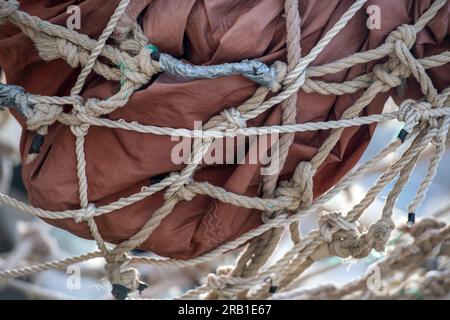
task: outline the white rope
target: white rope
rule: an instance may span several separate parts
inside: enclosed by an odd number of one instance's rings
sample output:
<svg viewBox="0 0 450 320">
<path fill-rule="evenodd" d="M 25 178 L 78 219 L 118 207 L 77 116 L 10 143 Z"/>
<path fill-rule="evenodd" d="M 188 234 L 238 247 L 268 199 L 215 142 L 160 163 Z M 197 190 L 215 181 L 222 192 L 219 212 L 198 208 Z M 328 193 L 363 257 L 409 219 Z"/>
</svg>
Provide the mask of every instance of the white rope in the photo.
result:
<svg viewBox="0 0 450 320">
<path fill-rule="evenodd" d="M 62 268 L 70 264 L 101 256 L 106 258 L 108 276 L 113 284 L 113 295 L 125 298 L 129 292 L 143 289 L 138 271 L 129 264 L 146 263 L 161 266 L 189 266 L 210 260 L 240 246 L 274 228 L 286 227 L 299 220 L 303 214 L 313 212 L 371 169 L 377 163 L 396 150 L 405 139 L 409 145 L 400 158 L 386 171 L 369 191 L 365 198 L 344 217 L 340 214 L 326 214 L 321 217 L 319 228 L 297 243 L 276 263 L 248 278 L 234 277 L 229 274 L 211 275 L 206 284 L 186 293 L 183 297 L 192 298 L 212 290 L 219 295 L 235 297 L 244 293 L 250 297 L 268 297 L 267 278 L 283 290 L 319 256 L 335 255 L 363 257 L 372 249 L 383 250 L 393 228 L 392 211 L 420 156 L 430 142 L 436 143 L 436 151 L 430 161 L 428 171 L 410 207 L 413 211 L 420 205 L 436 173 L 438 163 L 442 158 L 450 124 L 449 87 L 439 94 L 425 70 L 447 64 L 450 60 L 449 52 L 417 60 L 410 52 L 419 31 L 423 29 L 448 1 L 435 0 L 414 26 L 401 26 L 392 32 L 385 44 L 376 49 L 354 55 L 323 66 L 309 67 L 314 60 L 368 1 L 356 0 L 340 19 L 298 64 L 289 66 L 287 74 L 284 63 L 276 62 L 270 69 L 278 76 L 277 83 L 284 86 L 282 91 L 266 100 L 270 89 L 262 87 L 243 105 L 226 110 L 212 119 L 200 130 L 192 130 L 142 125 L 136 122 L 114 121 L 98 117 L 125 106 L 133 92 L 162 69 L 153 59 L 144 41 L 136 40 L 136 47 L 140 50 L 135 57 L 106 44 L 130 1 L 122 0 L 98 41 L 18 11 L 18 3 L 14 1 L 0 1 L 0 19 L 12 22 L 34 41 L 40 54 L 45 60 L 66 59 L 72 67 L 83 66 L 70 97 L 45 97 L 17 94 L 28 99 L 30 108 L 23 104 L 29 128 L 45 135 L 46 127 L 57 121 L 70 126 L 76 138 L 77 169 L 81 209 L 55 212 L 32 207 L 0 193 L 0 202 L 40 217 L 50 219 L 74 218 L 78 222 L 87 221 L 94 239 L 98 242 L 100 251 L 77 257 L 30 267 L 0 272 L 0 277 L 18 277 L 54 268 Z M 171 175 L 159 183 L 144 188 L 138 193 L 98 208 L 89 203 L 84 148 L 84 140 L 91 125 L 128 130 L 141 133 L 194 138 L 194 151 L 191 155 L 191 162 L 179 173 Z M 209 147 L 217 138 L 303 132 L 317 130 L 333 130 L 311 162 L 300 164 L 291 181 L 281 182 L 275 191 L 277 197 L 269 199 L 242 196 L 204 182 L 195 182 L 192 178 Z M 257 228 L 196 258 L 185 261 L 127 256 L 128 251 L 141 245 L 153 232 L 179 201 L 192 199 L 199 193 L 236 206 L 279 213 Z M 305 207 L 301 206 L 303 194 L 299 194 L 299 186 L 305 179 L 312 182 L 314 173 L 323 163 L 339 140 L 344 128 L 366 125 L 394 119 L 404 122 L 403 135 L 374 158 L 350 173 L 332 189 Z M 345 94 L 368 88 L 354 105 L 347 109 L 341 119 L 335 121 L 248 128 L 247 122 L 298 93 L 301 87 L 306 91 L 324 94 Z M 165 189 L 165 202 L 139 232 L 109 251 L 99 232 L 94 218 L 126 207 Z M 380 93 L 387 91 L 411 75 L 416 78 L 425 97 L 424 101 L 406 101 L 398 111 L 361 117 L 356 116 Z M 86 79 L 92 70 L 110 80 L 121 81 L 121 87 L 118 93 L 106 100 L 90 99 L 86 102 L 79 96 Z M 381 191 L 398 177 L 388 197 L 381 218 L 364 233 L 360 233 L 355 222 Z M 381 59 L 387 56 L 390 60 L 374 67 L 373 72 L 339 84 L 318 81 L 311 78 L 341 71 L 357 64 Z M 101 55 L 120 67 L 111 67 L 97 60 Z M 61 106 L 67 104 L 75 106 L 71 113 L 65 113 Z M 15 98 L 7 97 L 8 101 L 16 102 Z"/>
</svg>

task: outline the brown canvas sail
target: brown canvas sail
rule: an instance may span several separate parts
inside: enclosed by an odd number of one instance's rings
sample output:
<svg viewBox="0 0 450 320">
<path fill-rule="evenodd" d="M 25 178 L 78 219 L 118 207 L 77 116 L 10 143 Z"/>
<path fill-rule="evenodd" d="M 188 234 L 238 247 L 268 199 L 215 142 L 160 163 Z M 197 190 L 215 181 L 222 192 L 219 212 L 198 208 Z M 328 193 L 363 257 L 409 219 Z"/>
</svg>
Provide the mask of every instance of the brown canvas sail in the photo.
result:
<svg viewBox="0 0 450 320">
<path fill-rule="evenodd" d="M 147 39 L 162 51 L 197 65 L 210 65 L 256 58 L 266 63 L 286 59 L 284 0 L 215 0 L 211 1 L 193 0 L 132 1 L 129 15 L 140 20 Z M 176 142 L 165 136 L 146 135 L 115 129 L 92 127 L 86 139 L 87 174 L 89 183 L 89 200 L 99 206 L 132 194 L 164 175 L 182 168 L 171 161 L 171 151 Z M 147 87 L 135 93 L 127 106 L 108 115 L 111 119 L 120 119 L 165 127 L 193 128 L 195 121 L 206 121 L 224 109 L 242 104 L 255 91 L 256 85 L 243 77 L 235 76 L 211 80 L 189 80 L 162 73 Z M 260 215 L 247 209 L 235 207 L 203 196 L 197 196 L 192 201 L 179 203 L 141 248 L 166 256 L 184 259 L 199 255 L 259 225 Z M 32 205 L 51 210 L 75 209 L 79 207 L 78 184 L 73 136 L 69 128 L 55 123 L 50 129 L 38 159 L 23 165 L 23 177 Z M 22 86 L 29 92 L 45 95 L 68 95 L 80 70 L 70 68 L 63 60 L 47 62 L 41 60 L 32 42 L 14 26 L 7 24 L 0 26 L 0 63 L 6 74 L 8 82 Z M 368 29 L 365 11 L 359 12 L 312 64 L 321 65 L 355 53 L 378 47 L 392 31 L 402 24 L 412 24 L 431 5 L 431 0 L 374 1 L 365 6 L 377 4 L 381 10 L 381 29 Z M 66 9 L 69 5 L 79 4 L 82 14 L 81 32 L 95 38 L 100 34 L 119 1 L 29 1 L 21 1 L 21 10 L 64 26 L 68 17 Z M 314 178 L 315 197 L 325 192 L 356 164 L 369 142 L 375 126 L 347 128 L 338 145 Z M 320 39 L 340 18 L 353 2 L 345 0 L 300 1 L 302 53 L 306 55 Z M 126 240 L 140 228 L 164 202 L 162 192 L 114 213 L 95 218 L 105 240 L 115 243 Z M 209 182 L 236 193 L 254 195 L 259 194 L 260 166 L 253 164 L 203 166 L 196 174 L 196 180 Z M 344 111 L 354 103 L 361 93 L 341 96 L 299 92 L 297 123 L 338 119 Z M 449 22 L 450 5 L 448 3 L 418 36 L 413 51 L 418 58 L 439 53 L 450 49 Z M 325 131 L 297 133 L 281 178 L 288 178 L 300 161 L 310 160 L 329 133 Z M 107 98 L 116 91 L 118 84 L 91 75 L 83 95 L 87 97 Z M 348 71 L 322 77 L 324 81 L 343 82 L 370 71 L 374 64 L 354 66 Z M 446 65 L 428 71 L 439 90 L 450 84 L 450 67 Z M 86 224 L 77 224 L 72 220 L 57 220 L 50 222 L 82 237 L 91 238 Z M 249 122 L 249 126 L 280 124 L 281 110 L 276 108 Z M 396 90 L 377 96 L 363 114 L 379 113 L 389 95 L 396 95 Z M 24 130 L 21 146 L 23 156 L 27 154 L 33 133 Z M 412 78 L 408 83 L 406 96 L 419 96 L 418 84 Z"/>
</svg>

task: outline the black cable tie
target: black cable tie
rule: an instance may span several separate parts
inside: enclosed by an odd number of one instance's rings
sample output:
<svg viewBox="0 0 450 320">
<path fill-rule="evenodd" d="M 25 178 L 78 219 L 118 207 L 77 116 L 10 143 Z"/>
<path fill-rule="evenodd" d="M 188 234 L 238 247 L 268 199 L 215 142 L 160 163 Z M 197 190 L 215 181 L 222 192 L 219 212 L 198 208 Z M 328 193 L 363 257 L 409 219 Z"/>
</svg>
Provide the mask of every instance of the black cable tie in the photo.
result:
<svg viewBox="0 0 450 320">
<path fill-rule="evenodd" d="M 409 134 L 409 132 L 404 129 L 403 129 L 399 132 L 398 136 L 398 140 L 399 138 L 401 142 L 404 143 L 406 139 Z"/>
<path fill-rule="evenodd" d="M 277 292 L 278 288 L 278 287 L 273 284 L 273 281 L 271 277 L 269 277 L 265 279 L 264 282 L 268 282 L 270 283 L 269 292 L 269 293 L 273 294 Z"/>
<path fill-rule="evenodd" d="M 150 178 L 150 182 L 152 186 L 153 185 L 159 183 L 168 177 L 168 175 L 166 174 L 159 174 L 161 175 L 157 175 Z"/>
<path fill-rule="evenodd" d="M 118 284 L 113 284 L 112 286 L 112 290 L 111 292 L 115 299 L 116 298 L 118 300 L 126 300 L 130 291 L 131 290 L 122 285 Z"/>
<path fill-rule="evenodd" d="M 29 154 L 39 154 L 44 143 L 45 137 L 46 136 L 36 133 L 35 134 L 31 143 L 29 151 Z"/>
<path fill-rule="evenodd" d="M 159 48 L 152 44 L 150 44 L 146 46 L 147 49 L 151 51 L 151 58 L 156 61 L 159 61 L 161 53 L 159 49 Z"/>
<path fill-rule="evenodd" d="M 139 283 L 138 290 L 140 295 L 142 295 L 142 292 L 149 287 L 149 285 L 141 281 Z"/>
<path fill-rule="evenodd" d="M 416 218 L 416 214 L 414 213 L 408 213 L 408 220 L 407 224 L 410 229 L 413 225 L 414 226 Z"/>
</svg>

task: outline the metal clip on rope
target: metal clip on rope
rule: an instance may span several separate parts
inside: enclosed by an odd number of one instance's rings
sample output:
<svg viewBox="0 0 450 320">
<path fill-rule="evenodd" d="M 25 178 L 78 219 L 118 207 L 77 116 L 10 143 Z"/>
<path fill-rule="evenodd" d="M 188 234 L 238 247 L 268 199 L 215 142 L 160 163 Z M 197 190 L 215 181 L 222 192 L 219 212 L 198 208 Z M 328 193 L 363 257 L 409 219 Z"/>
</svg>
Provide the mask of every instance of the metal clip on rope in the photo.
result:
<svg viewBox="0 0 450 320">
<path fill-rule="evenodd" d="M 4 107 L 13 109 L 26 118 L 27 110 L 33 105 L 29 102 L 28 95 L 23 88 L 19 86 L 0 83 L 0 111 Z M 37 133 L 35 133 L 29 149 L 29 155 L 38 154 L 44 142 L 44 136 Z"/>
<path fill-rule="evenodd" d="M 23 115 L 28 104 L 28 99 L 25 90 L 19 86 L 11 85 L 0 83 L 0 108 L 3 109 L 4 107 L 13 109 Z"/>
<path fill-rule="evenodd" d="M 152 45 L 148 45 L 147 47 L 151 52 L 152 59 L 159 61 L 160 67 L 163 70 L 172 74 L 193 79 L 212 79 L 234 75 L 241 75 L 249 79 L 258 84 L 269 88 L 273 91 L 277 91 L 279 89 L 280 85 L 277 80 L 277 74 L 276 70 L 259 61 L 254 59 L 250 60 L 246 59 L 238 63 L 226 63 L 218 65 L 202 66 L 197 66 L 185 63 L 180 60 L 175 58 L 168 54 L 160 52 L 156 46 Z"/>
</svg>

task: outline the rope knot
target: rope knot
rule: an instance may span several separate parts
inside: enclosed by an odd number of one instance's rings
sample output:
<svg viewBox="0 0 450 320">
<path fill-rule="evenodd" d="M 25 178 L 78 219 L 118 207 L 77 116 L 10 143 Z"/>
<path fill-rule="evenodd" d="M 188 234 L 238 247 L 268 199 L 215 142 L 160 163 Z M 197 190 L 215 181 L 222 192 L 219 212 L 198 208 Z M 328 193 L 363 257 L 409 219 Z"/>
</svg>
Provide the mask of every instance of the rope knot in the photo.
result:
<svg viewBox="0 0 450 320">
<path fill-rule="evenodd" d="M 288 86 L 293 82 L 288 80 L 287 77 L 288 69 L 286 63 L 276 60 L 271 66 L 271 68 L 275 70 L 277 75 L 277 77 L 276 81 L 279 83 L 279 87 L 273 88 L 277 90 L 275 92 L 281 89 L 283 85 L 284 86 Z"/>
<path fill-rule="evenodd" d="M 418 123 L 428 121 L 431 127 L 435 129 L 438 125 L 438 122 L 431 112 L 432 106 L 430 103 L 422 101 L 420 102 L 413 100 L 409 99 L 404 101 L 399 107 L 399 120 L 405 123 L 404 129 L 409 133 L 412 132 L 413 129 Z"/>
<path fill-rule="evenodd" d="M 358 234 L 358 228 L 357 224 L 347 221 L 340 212 L 332 212 L 330 213 L 326 213 L 322 214 L 319 220 L 319 229 L 321 234 L 324 238 L 326 242 L 331 243 L 333 240 L 333 235 L 339 231 L 343 231 L 352 235 Z"/>
<path fill-rule="evenodd" d="M 76 215 L 74 218 L 74 221 L 79 224 L 80 223 L 84 221 L 87 221 L 95 216 L 97 208 L 96 208 L 95 204 L 91 203 L 84 209 L 81 209 Z"/>
<path fill-rule="evenodd" d="M 138 64 L 142 72 L 147 75 L 150 79 L 153 75 L 158 73 L 162 71 L 162 70 L 158 61 L 152 59 L 151 53 L 150 55 L 148 51 L 153 52 L 152 51 L 151 47 L 145 46 L 140 50 L 138 57 L 137 55 L 137 58 Z"/>
<path fill-rule="evenodd" d="M 172 198 L 177 197 L 182 200 L 185 197 L 192 200 L 195 195 L 192 191 L 186 189 L 185 186 L 190 184 L 193 182 L 193 178 L 190 176 L 184 176 L 184 177 L 177 172 L 173 172 L 170 176 L 176 179 L 173 183 L 167 190 L 164 195 L 164 199 L 167 200 Z M 191 200 L 186 200 L 189 201 Z"/>
<path fill-rule="evenodd" d="M 367 234 L 367 238 L 368 246 L 374 249 L 379 252 L 385 251 L 385 247 L 389 240 L 391 234 L 395 227 L 394 221 L 390 218 L 383 218 L 378 221 L 370 226 Z"/>
<path fill-rule="evenodd" d="M 205 285 L 217 295 L 217 299 L 226 298 L 227 294 L 224 291 L 229 285 L 238 284 L 241 278 L 236 278 L 232 276 L 232 271 L 233 273 L 234 266 L 226 265 L 228 266 L 221 266 L 217 268 L 216 274 L 209 274 L 206 278 L 206 283 Z"/>
<path fill-rule="evenodd" d="M 373 68 L 373 74 L 377 80 L 381 81 L 385 86 L 387 88 L 393 88 L 397 87 L 402 84 L 402 79 L 401 77 L 394 74 L 389 66 L 390 63 L 386 63 L 382 65 L 375 65 Z"/>
<path fill-rule="evenodd" d="M 27 119 L 27 128 L 31 131 L 35 131 L 44 126 L 50 126 L 56 122 L 63 111 L 63 107 L 57 105 L 45 104 L 36 104 L 33 108 L 29 108 L 26 115 Z"/>
<path fill-rule="evenodd" d="M 112 294 L 116 299 L 121 300 L 125 300 L 131 292 L 139 291 L 140 293 L 148 287 L 148 285 L 140 281 L 140 271 L 133 267 L 129 267 L 131 261 L 131 257 L 126 254 L 122 254 L 118 256 L 114 255 L 106 256 L 107 263 L 105 267 L 107 272 L 108 279 L 109 279 L 112 285 Z"/>
<path fill-rule="evenodd" d="M 216 271 L 219 276 L 224 276 L 231 275 L 234 269 L 234 266 L 230 265 L 222 265 L 224 266 L 219 266 Z"/>
<path fill-rule="evenodd" d="M 8 1 L 1 1 L 0 4 L 0 24 L 4 22 L 3 20 L 8 17 L 19 9 L 20 5 L 18 1 L 16 0 L 10 0 Z"/>
<path fill-rule="evenodd" d="M 233 108 L 228 108 L 230 109 L 226 109 L 221 113 L 225 118 L 231 125 L 231 128 L 246 128 L 247 126 L 247 121 L 237 109 Z"/>
<path fill-rule="evenodd" d="M 338 212 L 335 212 L 327 214 L 323 214 L 319 221 L 319 232 L 328 243 L 328 247 L 332 255 L 338 256 L 344 258 L 352 257 L 359 259 L 368 256 L 373 247 L 382 251 L 389 238 L 390 232 L 387 232 L 386 221 L 382 220 L 373 225 L 367 234 L 360 234 L 359 230 L 359 226 L 357 222 L 351 222 L 346 219 Z"/>
<path fill-rule="evenodd" d="M 395 30 L 387 37 L 386 42 L 394 44 L 393 52 L 389 56 L 389 60 L 385 63 L 381 65 L 376 65 L 373 69 L 373 73 L 376 79 L 385 84 L 384 92 L 392 88 L 398 87 L 402 84 L 402 80 L 410 76 L 411 72 L 410 50 L 416 42 L 417 29 L 413 26 L 407 25 L 402 25 Z"/>
<path fill-rule="evenodd" d="M 292 177 L 291 181 L 287 182 L 281 182 L 275 193 L 277 197 L 278 196 L 283 196 L 292 198 L 293 200 L 292 204 L 288 208 L 289 210 L 294 211 L 300 207 L 307 206 L 311 204 L 313 200 L 313 183 L 314 171 L 310 162 L 303 161 L 299 164 L 296 169 Z"/>
<path fill-rule="evenodd" d="M 88 116 L 97 117 L 102 114 L 101 110 L 98 105 L 101 100 L 96 98 L 90 98 L 83 104 L 74 104 L 74 108 L 76 111 L 81 121 L 83 116 Z"/>
<path fill-rule="evenodd" d="M 386 40 L 387 43 L 393 43 L 397 45 L 404 45 L 409 49 L 411 49 L 414 45 L 416 41 L 417 31 L 417 30 L 413 25 L 409 25 L 405 24 L 400 26 L 389 35 Z"/>
<path fill-rule="evenodd" d="M 135 39 L 123 39 L 119 40 L 119 39 L 116 38 L 116 40 L 118 40 L 119 48 L 122 51 L 124 51 L 130 54 L 138 55 L 141 51 L 142 49 L 142 45 Z"/>
<path fill-rule="evenodd" d="M 288 213 L 284 212 L 274 214 L 274 212 L 265 211 L 264 213 L 263 211 L 260 217 L 261 217 L 261 221 L 265 224 L 267 224 L 274 221 L 275 220 L 280 221 L 280 222 L 284 220 L 289 217 Z M 290 208 L 286 208 L 289 210 L 290 210 Z"/>
<path fill-rule="evenodd" d="M 65 57 L 67 62 L 72 68 L 77 68 L 80 63 L 80 58 L 81 56 L 79 51 L 79 47 L 71 42 L 61 38 L 57 38 L 56 41 L 56 46 L 59 52 L 59 57 Z M 50 53 L 44 55 L 49 60 L 54 60 L 56 59 L 51 57 L 52 54 L 56 55 L 57 53 L 55 49 L 50 47 L 47 51 Z M 40 54 L 43 54 L 42 48 L 40 48 Z"/>
<path fill-rule="evenodd" d="M 183 185 L 184 186 L 181 186 L 177 193 L 181 198 L 188 202 L 192 201 L 196 196 L 196 194 L 192 191 L 188 189 Z"/>
<path fill-rule="evenodd" d="M 231 268 L 227 268 L 220 274 L 209 274 L 206 279 L 206 286 L 220 295 L 225 297 L 226 293 L 222 291 L 229 287 L 233 287 L 241 285 L 247 283 L 248 279 L 237 277 L 233 277 L 231 274 Z"/>
<path fill-rule="evenodd" d="M 402 34 L 402 40 L 406 46 L 410 49 L 413 47 L 416 42 L 417 38 L 417 31 L 416 26 L 412 25 L 405 24 L 398 27 L 398 31 Z"/>
<path fill-rule="evenodd" d="M 225 279 L 227 276 L 211 274 L 210 273 L 207 277 L 206 282 L 207 285 L 210 289 L 215 290 L 220 290 L 224 289 L 227 285 L 227 283 Z"/>
<path fill-rule="evenodd" d="M 70 127 L 73 134 L 78 137 L 85 137 L 88 133 L 89 127 L 91 127 L 87 124 L 82 124 L 78 125 L 74 125 Z"/>
</svg>

